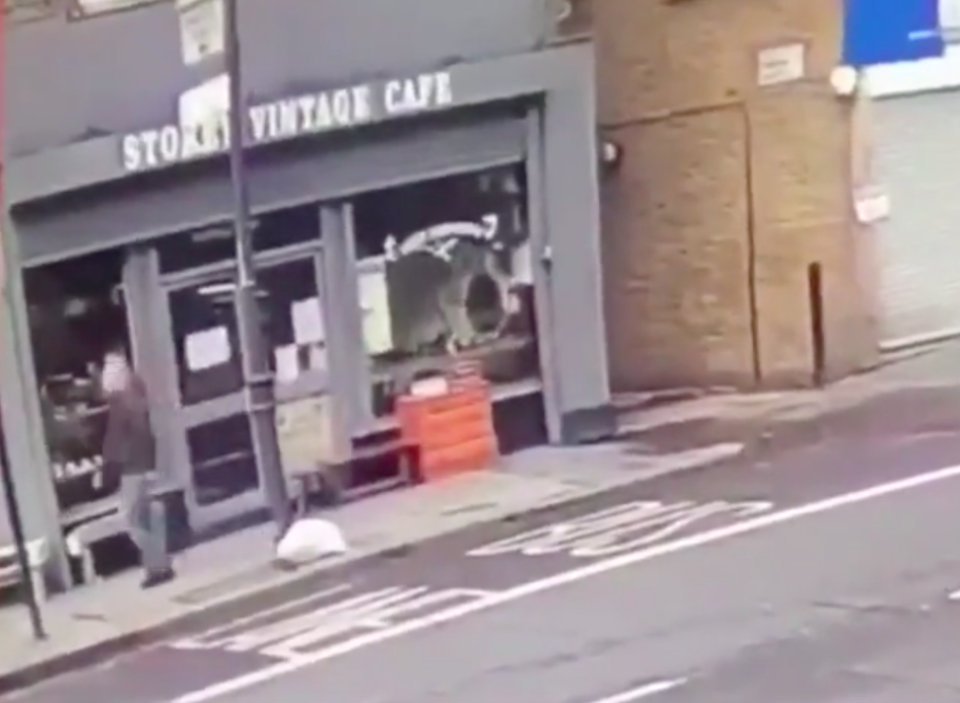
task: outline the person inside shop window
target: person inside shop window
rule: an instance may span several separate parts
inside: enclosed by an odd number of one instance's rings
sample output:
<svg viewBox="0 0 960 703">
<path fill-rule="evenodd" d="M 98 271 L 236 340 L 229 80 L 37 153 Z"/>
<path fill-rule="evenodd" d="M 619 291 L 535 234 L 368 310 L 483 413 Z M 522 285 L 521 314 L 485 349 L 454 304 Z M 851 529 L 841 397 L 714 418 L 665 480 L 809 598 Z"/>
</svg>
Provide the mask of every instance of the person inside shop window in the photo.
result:
<svg viewBox="0 0 960 703">
<path fill-rule="evenodd" d="M 156 480 L 156 439 L 151 427 L 149 405 L 145 384 L 132 368 L 123 351 L 110 351 L 105 356 L 101 382 L 108 406 L 107 426 L 103 450 L 104 471 L 120 476 L 120 509 L 130 537 L 140 552 L 142 565 L 145 573 L 142 586 L 147 589 L 170 581 L 175 577 L 166 543 L 166 526 L 162 506 L 154 503 L 152 494 Z"/>
</svg>

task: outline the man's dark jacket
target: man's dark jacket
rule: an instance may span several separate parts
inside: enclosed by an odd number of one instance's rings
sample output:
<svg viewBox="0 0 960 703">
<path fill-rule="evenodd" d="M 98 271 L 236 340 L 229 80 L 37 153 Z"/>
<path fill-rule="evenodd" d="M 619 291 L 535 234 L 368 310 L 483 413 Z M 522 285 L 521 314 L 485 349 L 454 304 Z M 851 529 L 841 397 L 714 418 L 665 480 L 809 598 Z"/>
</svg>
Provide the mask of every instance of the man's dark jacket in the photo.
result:
<svg viewBox="0 0 960 703">
<path fill-rule="evenodd" d="M 156 469 L 156 440 L 151 427 L 148 399 L 143 381 L 135 377 L 125 390 L 111 394 L 108 399 L 108 415 L 106 432 L 103 449 L 104 469 L 109 472 L 117 472 L 124 475 L 135 475 L 148 473 Z"/>
</svg>

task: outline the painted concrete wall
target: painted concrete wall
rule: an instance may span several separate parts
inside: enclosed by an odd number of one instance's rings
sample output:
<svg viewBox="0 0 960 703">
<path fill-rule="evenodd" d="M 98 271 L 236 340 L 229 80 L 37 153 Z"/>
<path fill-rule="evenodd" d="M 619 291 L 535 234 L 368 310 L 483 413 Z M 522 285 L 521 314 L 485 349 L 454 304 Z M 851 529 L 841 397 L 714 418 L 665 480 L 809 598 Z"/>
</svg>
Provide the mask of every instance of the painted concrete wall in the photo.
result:
<svg viewBox="0 0 960 703">
<path fill-rule="evenodd" d="M 240 0 L 240 17 L 246 87 L 252 100 L 267 99 L 450 64 L 525 51 L 541 43 L 549 0 L 326 0 Z M 177 21 L 172 1 L 72 23 L 60 18 L 11 27 L 5 51 L 5 151 L 17 155 L 113 133 L 135 131 L 174 121 L 178 95 L 220 71 L 216 60 L 190 69 L 182 65 Z"/>
</svg>

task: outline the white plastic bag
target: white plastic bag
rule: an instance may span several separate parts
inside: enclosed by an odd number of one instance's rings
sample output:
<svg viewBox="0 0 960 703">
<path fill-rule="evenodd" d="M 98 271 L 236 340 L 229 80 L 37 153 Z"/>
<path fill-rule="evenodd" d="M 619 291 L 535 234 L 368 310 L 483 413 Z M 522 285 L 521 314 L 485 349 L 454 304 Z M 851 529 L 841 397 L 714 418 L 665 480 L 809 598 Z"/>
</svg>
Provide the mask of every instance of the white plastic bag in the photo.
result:
<svg viewBox="0 0 960 703">
<path fill-rule="evenodd" d="M 339 527 L 330 521 L 317 518 L 302 518 L 293 524 L 278 543 L 276 549 L 276 558 L 282 562 L 294 565 L 302 565 L 319 559 L 325 556 L 343 554 L 348 550 L 345 538 Z"/>
</svg>

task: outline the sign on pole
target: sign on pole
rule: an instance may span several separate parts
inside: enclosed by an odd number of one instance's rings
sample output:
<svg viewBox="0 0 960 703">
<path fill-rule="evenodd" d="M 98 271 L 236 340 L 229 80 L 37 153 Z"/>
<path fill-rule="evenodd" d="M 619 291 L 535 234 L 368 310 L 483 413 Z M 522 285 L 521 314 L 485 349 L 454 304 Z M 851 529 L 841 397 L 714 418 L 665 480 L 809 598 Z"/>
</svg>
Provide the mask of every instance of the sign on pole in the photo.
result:
<svg viewBox="0 0 960 703">
<path fill-rule="evenodd" d="M 223 0 L 177 0 L 176 4 L 179 21 L 182 55 L 184 64 L 190 66 L 199 63 L 208 58 L 222 54 L 225 47 L 225 24 Z"/>
<path fill-rule="evenodd" d="M 219 140 L 222 136 L 221 131 L 226 130 L 225 123 L 229 108 L 229 77 L 225 74 L 220 74 L 215 77 L 183 92 L 178 99 L 178 122 L 182 130 L 200 131 L 200 137 L 209 140 Z"/>
</svg>

